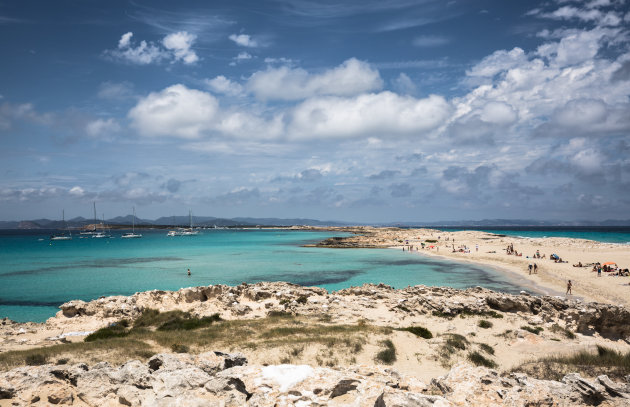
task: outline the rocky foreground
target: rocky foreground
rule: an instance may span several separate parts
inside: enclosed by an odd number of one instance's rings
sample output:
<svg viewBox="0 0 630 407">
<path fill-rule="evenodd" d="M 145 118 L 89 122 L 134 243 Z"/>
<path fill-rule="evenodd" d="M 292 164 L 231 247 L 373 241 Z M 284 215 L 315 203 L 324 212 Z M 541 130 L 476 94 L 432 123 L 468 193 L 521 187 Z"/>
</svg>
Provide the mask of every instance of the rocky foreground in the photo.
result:
<svg viewBox="0 0 630 407">
<path fill-rule="evenodd" d="M 178 354 L 157 354 L 145 364 L 135 359 L 115 368 L 104 362 L 90 367 L 84 364 L 17 368 L 5 374 L 0 380 L 0 405 L 149 406 L 366 406 L 372 407 L 455 406 L 571 406 L 582 405 L 627 406 L 630 402 L 630 384 L 615 383 L 603 375 L 594 380 L 587 380 L 576 374 L 567 375 L 559 382 L 533 379 L 524 374 L 514 373 L 503 377 L 493 370 L 457 364 L 447 375 L 435 379 L 427 384 L 384 368 L 363 366 L 343 368 L 326 368 L 297 365 L 250 366 L 242 355 L 211 352 L 198 355 Z"/>
<path fill-rule="evenodd" d="M 232 287 L 221 285 L 187 288 L 172 292 L 155 290 L 132 295 L 101 298 L 90 302 L 72 301 L 62 305 L 57 315 L 43 324 L 20 324 L 7 321 L 0 325 L 0 357 L 5 352 L 79 341 L 89 332 L 124 319 L 134 321 L 147 309 L 186 311 L 197 317 L 219 314 L 223 320 L 265 321 L 265 317 L 279 313 L 307 318 L 295 323 L 304 325 L 317 318 L 319 326 L 353 324 L 392 328 L 390 336 L 367 338 L 350 363 L 344 350 L 336 350 L 338 363 L 316 363 L 315 351 L 304 350 L 303 355 L 286 364 L 278 355 L 287 349 L 278 347 L 238 348 L 238 338 L 224 338 L 223 346 L 172 354 L 168 349 L 150 348 L 159 351 L 154 356 L 122 363 L 80 363 L 82 355 L 74 355 L 68 363 L 16 367 L 0 374 L 0 406 L 58 404 L 84 406 L 146 405 L 151 406 L 312 406 L 473 406 L 502 405 L 519 406 L 630 405 L 630 377 L 586 376 L 570 373 L 558 381 L 540 380 L 523 373 L 512 373 L 509 368 L 537 357 L 587 349 L 602 345 L 625 352 L 630 351 L 630 312 L 623 306 L 584 302 L 559 297 L 503 294 L 478 287 L 464 290 L 441 287 L 416 286 L 398 290 L 384 285 L 367 285 L 331 292 L 315 287 L 302 287 L 286 283 L 257 283 Z M 471 366 L 466 352 L 491 344 L 496 353 L 487 356 L 497 362 L 497 370 Z M 374 351 L 382 339 L 390 339 L 398 351 L 398 360 L 389 367 L 374 360 Z M 455 333 L 467 338 L 465 350 L 457 350 L 444 360 L 445 344 Z M 422 326 L 430 329 L 434 336 L 426 340 L 395 328 Z M 480 324 L 483 318 L 491 320 L 490 327 Z"/>
</svg>

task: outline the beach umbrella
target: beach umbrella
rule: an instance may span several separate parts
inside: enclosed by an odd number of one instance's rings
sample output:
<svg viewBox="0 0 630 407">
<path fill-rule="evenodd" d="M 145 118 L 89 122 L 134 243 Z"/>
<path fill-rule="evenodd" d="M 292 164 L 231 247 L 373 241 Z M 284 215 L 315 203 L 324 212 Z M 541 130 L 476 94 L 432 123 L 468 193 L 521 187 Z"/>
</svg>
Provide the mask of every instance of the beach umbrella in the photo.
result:
<svg viewBox="0 0 630 407">
<path fill-rule="evenodd" d="M 604 263 L 602 264 L 604 265 L 616 265 L 616 262 L 606 262 Z"/>
</svg>

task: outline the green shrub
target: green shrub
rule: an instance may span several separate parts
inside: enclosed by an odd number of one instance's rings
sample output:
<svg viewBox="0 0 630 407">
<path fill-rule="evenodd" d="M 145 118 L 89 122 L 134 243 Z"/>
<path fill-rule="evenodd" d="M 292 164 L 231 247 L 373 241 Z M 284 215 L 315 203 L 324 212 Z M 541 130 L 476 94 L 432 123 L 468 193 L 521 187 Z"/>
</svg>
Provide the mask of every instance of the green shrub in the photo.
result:
<svg viewBox="0 0 630 407">
<path fill-rule="evenodd" d="M 559 333 L 565 336 L 566 338 L 571 339 L 575 339 L 575 334 L 571 331 L 565 328 L 563 328 L 556 324 L 554 324 L 550 329 L 551 331 L 555 333 Z"/>
<path fill-rule="evenodd" d="M 441 311 L 433 311 L 432 314 L 434 316 L 443 318 L 450 319 L 454 318 L 454 315 L 449 313 L 445 313 Z"/>
<path fill-rule="evenodd" d="M 381 362 L 385 364 L 393 364 L 397 359 L 395 346 L 391 340 L 388 339 L 380 343 L 386 348 L 378 352 L 376 356 L 376 360 Z"/>
<path fill-rule="evenodd" d="M 155 326 L 156 327 L 175 319 L 183 319 L 190 318 L 190 315 L 188 313 L 178 310 L 163 312 L 153 309 L 145 309 L 142 313 L 140 317 L 134 322 L 134 328 Z"/>
<path fill-rule="evenodd" d="M 469 344 L 468 340 L 463 336 L 458 334 L 446 334 L 450 336 L 448 338 L 446 341 L 446 345 L 456 349 L 464 350 L 466 349 L 468 344 Z"/>
<path fill-rule="evenodd" d="M 98 340 L 103 340 L 113 338 L 118 338 L 125 337 L 129 335 L 129 331 L 127 331 L 123 325 L 119 324 L 112 324 L 112 325 L 102 328 L 96 331 L 85 337 L 84 342 L 92 342 Z"/>
<path fill-rule="evenodd" d="M 485 357 L 478 352 L 477 351 L 473 351 L 468 354 L 468 358 L 471 362 L 477 366 L 482 366 L 490 368 L 496 368 L 497 364 L 493 361 Z"/>
<path fill-rule="evenodd" d="M 493 326 L 492 322 L 485 320 L 484 321 L 483 319 L 478 321 L 478 326 L 481 328 L 487 329 L 492 327 Z"/>
<path fill-rule="evenodd" d="M 200 328 L 208 326 L 213 324 L 213 323 L 222 320 L 218 314 L 213 314 L 213 315 L 200 318 L 183 318 L 177 317 L 170 320 L 164 323 L 157 329 L 161 331 L 176 330 L 191 330 Z"/>
<path fill-rule="evenodd" d="M 411 333 L 417 336 L 421 337 L 425 339 L 429 339 L 433 338 L 432 332 L 423 327 L 419 326 L 410 326 L 412 327 L 398 328 L 398 330 L 402 331 L 406 331 Z"/>
<path fill-rule="evenodd" d="M 521 329 L 525 330 L 531 333 L 538 335 L 544 330 L 544 328 L 539 326 L 534 326 L 524 325 L 526 326 L 521 326 Z"/>
<path fill-rule="evenodd" d="M 484 343 L 480 343 L 479 346 L 481 350 L 489 354 L 494 355 L 495 351 L 493 347 L 489 345 Z"/>
<path fill-rule="evenodd" d="M 177 344 L 172 344 L 171 346 L 171 350 L 176 353 L 188 353 L 190 349 L 189 348 L 187 345 Z"/>
<path fill-rule="evenodd" d="M 308 297 L 304 295 L 300 295 L 295 301 L 300 304 L 306 304 L 308 300 Z"/>
<path fill-rule="evenodd" d="M 43 365 L 47 363 L 47 358 L 45 355 L 36 353 L 37 354 L 31 354 L 26 356 L 25 359 L 25 364 L 31 366 L 38 366 Z"/>
<path fill-rule="evenodd" d="M 438 241 L 439 240 L 431 239 L 426 239 L 425 242 L 430 243 L 437 243 Z"/>
</svg>

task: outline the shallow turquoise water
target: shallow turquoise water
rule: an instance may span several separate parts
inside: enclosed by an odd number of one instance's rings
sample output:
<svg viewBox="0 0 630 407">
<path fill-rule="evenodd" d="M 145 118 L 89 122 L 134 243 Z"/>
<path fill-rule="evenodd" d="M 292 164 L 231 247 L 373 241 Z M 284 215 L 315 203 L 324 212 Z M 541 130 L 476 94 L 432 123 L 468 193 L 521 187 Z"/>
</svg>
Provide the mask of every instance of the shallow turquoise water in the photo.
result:
<svg viewBox="0 0 630 407">
<path fill-rule="evenodd" d="M 533 238 L 561 237 L 592 240 L 602 242 L 611 243 L 626 244 L 630 245 L 630 227 L 625 226 L 621 227 L 601 227 L 512 227 L 492 228 L 472 227 L 458 228 L 439 228 L 446 231 L 463 230 L 478 230 L 495 234 Z"/>
<path fill-rule="evenodd" d="M 306 231 L 264 230 L 209 230 L 200 235 L 191 237 L 167 237 L 165 231 L 143 231 L 144 238 L 138 239 L 79 239 L 49 242 L 47 234 L 16 234 L 4 231 L 0 235 L 0 316 L 19 321 L 42 321 L 55 314 L 60 304 L 73 299 L 91 300 L 100 296 L 125 295 L 152 289 L 176 290 L 183 287 L 216 284 L 238 285 L 242 282 L 275 281 L 286 281 L 304 285 L 314 285 L 333 290 L 369 283 L 384 283 L 398 288 L 418 284 L 448 286 L 463 288 L 479 285 L 504 292 L 518 292 L 523 288 L 493 270 L 471 265 L 429 258 L 413 253 L 384 249 L 334 249 L 301 247 L 301 245 L 322 240 L 334 234 Z M 193 274 L 189 277 L 186 272 L 189 267 Z"/>
</svg>

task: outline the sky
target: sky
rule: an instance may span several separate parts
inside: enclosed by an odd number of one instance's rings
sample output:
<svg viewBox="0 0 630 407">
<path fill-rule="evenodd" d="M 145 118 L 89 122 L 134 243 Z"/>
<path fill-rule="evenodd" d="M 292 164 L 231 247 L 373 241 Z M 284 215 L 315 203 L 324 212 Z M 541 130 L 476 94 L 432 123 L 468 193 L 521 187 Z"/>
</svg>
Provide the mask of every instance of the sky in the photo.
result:
<svg viewBox="0 0 630 407">
<path fill-rule="evenodd" d="M 425 0 L 314 1 L 310 0 L 192 1 L 0 0 L 0 220 L 54 218 L 92 217 L 92 202 L 96 202 L 99 218 L 130 214 L 134 205 L 139 218 L 193 214 L 220 217 L 297 217 L 354 222 L 380 222 L 497 219 L 579 220 L 630 219 L 630 0 L 463 1 Z"/>
</svg>

